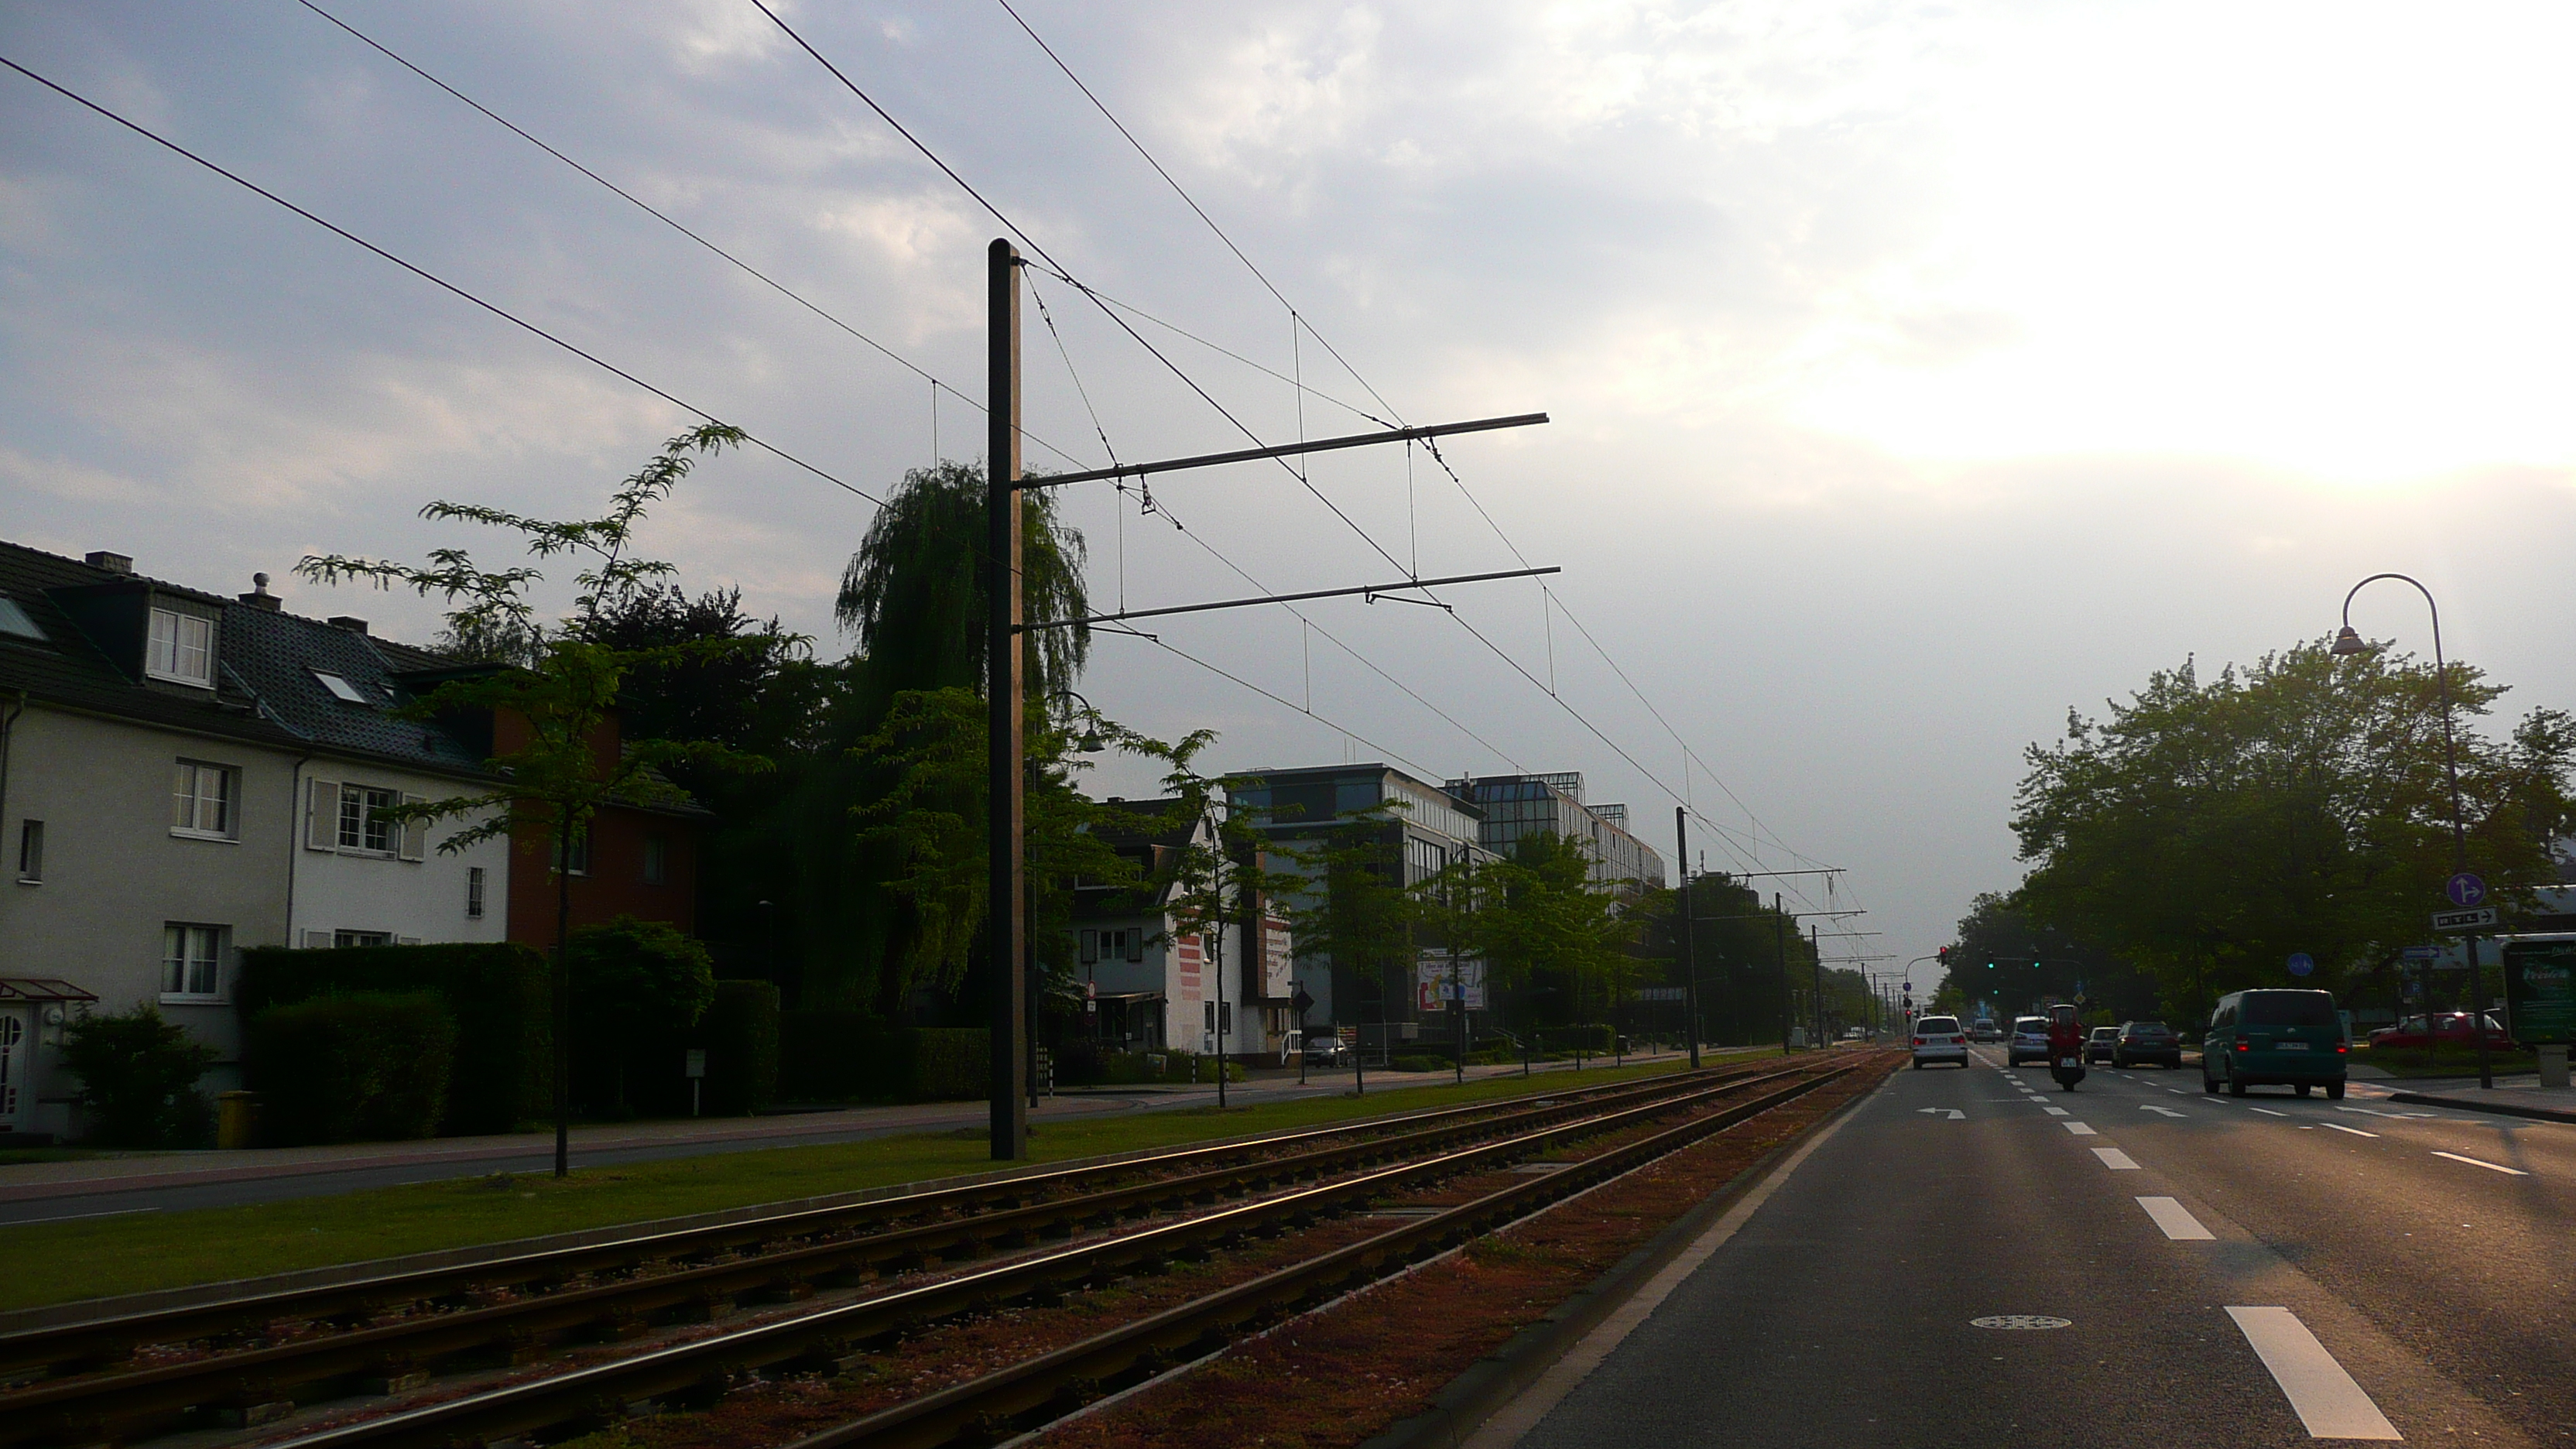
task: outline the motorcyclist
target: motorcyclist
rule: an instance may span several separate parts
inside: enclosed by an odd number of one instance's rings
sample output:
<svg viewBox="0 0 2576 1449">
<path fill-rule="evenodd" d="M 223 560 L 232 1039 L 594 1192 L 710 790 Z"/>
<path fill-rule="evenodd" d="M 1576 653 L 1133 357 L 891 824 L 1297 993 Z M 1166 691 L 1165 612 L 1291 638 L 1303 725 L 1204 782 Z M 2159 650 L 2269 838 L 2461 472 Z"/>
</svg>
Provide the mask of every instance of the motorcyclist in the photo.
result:
<svg viewBox="0 0 2576 1449">
<path fill-rule="evenodd" d="M 2052 1073 L 2063 1089 L 2070 1090 L 2084 1076 L 2083 1057 L 2085 1034 L 2076 1006 L 2061 1003 L 2050 1007 L 2047 1037 L 2049 1062 Z M 2074 1064 L 2072 1068 L 2064 1064 L 2071 1060 Z"/>
</svg>

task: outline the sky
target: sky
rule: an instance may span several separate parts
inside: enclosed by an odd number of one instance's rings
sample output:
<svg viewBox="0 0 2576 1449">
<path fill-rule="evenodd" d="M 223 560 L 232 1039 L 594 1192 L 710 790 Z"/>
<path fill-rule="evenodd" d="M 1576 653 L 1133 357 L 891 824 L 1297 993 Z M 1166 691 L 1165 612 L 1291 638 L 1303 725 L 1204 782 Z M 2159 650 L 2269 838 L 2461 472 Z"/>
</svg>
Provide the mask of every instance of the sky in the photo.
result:
<svg viewBox="0 0 2576 1449">
<path fill-rule="evenodd" d="M 2008 821 L 2025 749 L 2188 658 L 2210 668 L 2331 633 L 2355 580 L 2403 570 L 2440 598 L 2446 649 L 2513 687 L 2504 710 L 2576 705 L 2565 649 L 2576 494 L 2568 53 L 2576 12 L 2547 4 L 1875 3 L 1012 3 L 1190 198 L 1180 197 L 998 4 L 791 3 L 779 14 L 1074 279 L 1032 276 L 1024 355 L 1031 462 L 1065 469 L 1413 423 L 1546 411 L 1548 426 L 1450 440 L 1437 463 L 1396 446 L 1162 478 L 1152 504 L 1095 483 L 1063 492 L 1098 600 L 1132 607 L 1544 565 L 1562 576 L 1444 589 L 1452 610 L 1346 599 L 1152 622 L 1153 640 L 1100 636 L 1081 689 L 1105 713 L 1154 734 L 1213 728 L 1224 769 L 1387 759 L 1424 776 L 1576 769 L 1669 857 L 1676 803 L 1711 869 L 1843 871 L 1775 882 L 1814 908 L 1867 908 L 1827 950 L 1887 971 L 1937 950 L 1975 895 L 2021 878 Z M 742 451 L 703 466 L 646 537 L 691 588 L 730 587 L 837 658 L 831 598 L 874 505 L 912 467 L 982 454 L 984 247 L 1004 225 L 745 0 L 315 0 L 328 13 L 779 282 L 783 296 L 293 1 L 18 0 L 0 10 L 0 54 L 831 475 Z M 432 604 L 290 578 L 309 552 L 404 557 L 503 540 L 415 516 L 433 498 L 580 517 L 690 415 L 26 79 L 0 73 L 0 537 L 61 552 L 123 551 L 151 575 L 232 593 L 265 570 L 294 607 L 426 641 Z M 2427 652 L 2423 601 L 2380 583 L 2354 604 L 2363 633 Z M 1151 779 L 1110 760 L 1094 788 L 1140 795 Z"/>
</svg>

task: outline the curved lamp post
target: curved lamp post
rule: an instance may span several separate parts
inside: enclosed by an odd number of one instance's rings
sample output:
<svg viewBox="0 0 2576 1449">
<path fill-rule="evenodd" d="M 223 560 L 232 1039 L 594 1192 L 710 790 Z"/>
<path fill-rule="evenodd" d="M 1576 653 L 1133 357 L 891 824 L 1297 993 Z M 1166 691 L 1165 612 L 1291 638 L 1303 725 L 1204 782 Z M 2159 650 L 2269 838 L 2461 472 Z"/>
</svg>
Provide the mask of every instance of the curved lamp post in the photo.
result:
<svg viewBox="0 0 2576 1449">
<path fill-rule="evenodd" d="M 2446 778 L 2450 798 L 2455 872 L 2466 873 L 2464 818 L 2457 779 L 2455 739 L 2439 625 L 2438 606 L 2429 590 L 2421 582 L 2401 573 L 2386 572 L 2364 578 L 2349 591 L 2343 606 L 2343 622 L 2330 651 L 2337 658 L 2368 653 L 2372 646 L 2362 639 L 2349 620 L 2352 600 L 2365 585 L 2382 580 L 2396 580 L 2412 586 L 2424 597 L 2430 613 L 2445 750 Z M 2484 1026 L 2486 1016 L 2477 934 L 2470 933 L 2466 942 L 2470 975 L 2471 1016 L 2482 1089 L 2493 1089 L 2488 1039 Z M 2429 989 L 2426 1004 L 2428 1052 L 2436 1045 Z"/>
</svg>

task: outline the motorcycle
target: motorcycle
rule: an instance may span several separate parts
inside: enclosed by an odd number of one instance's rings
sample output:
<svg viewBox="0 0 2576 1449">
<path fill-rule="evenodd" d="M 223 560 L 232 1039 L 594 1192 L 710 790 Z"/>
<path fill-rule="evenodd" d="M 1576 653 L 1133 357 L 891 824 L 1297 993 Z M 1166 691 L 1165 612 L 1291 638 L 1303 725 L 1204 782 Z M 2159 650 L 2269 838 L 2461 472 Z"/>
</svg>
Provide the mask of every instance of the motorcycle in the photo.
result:
<svg viewBox="0 0 2576 1449">
<path fill-rule="evenodd" d="M 2051 1075 L 2063 1090 L 2072 1091 L 2085 1076 L 2086 1072 L 2080 1054 L 2056 1057 L 2052 1062 Z"/>
</svg>

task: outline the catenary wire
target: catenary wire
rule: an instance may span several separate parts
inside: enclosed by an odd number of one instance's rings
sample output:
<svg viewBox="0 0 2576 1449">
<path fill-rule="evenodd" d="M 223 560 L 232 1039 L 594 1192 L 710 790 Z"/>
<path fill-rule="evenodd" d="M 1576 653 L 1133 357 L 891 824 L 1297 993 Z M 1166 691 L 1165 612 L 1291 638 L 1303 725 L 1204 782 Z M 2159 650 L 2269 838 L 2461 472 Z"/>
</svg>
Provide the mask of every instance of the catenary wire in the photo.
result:
<svg viewBox="0 0 2576 1449">
<path fill-rule="evenodd" d="M 731 251 L 654 206 L 430 72 L 311 0 L 296 0 L 300 5 L 422 80 L 527 142 L 892 362 L 927 382 L 935 393 L 942 390 L 980 412 L 986 410 L 982 403 L 736 255 Z M 1092 464 L 1023 429 L 1023 437 L 1079 467 L 1088 468 Z"/>
<path fill-rule="evenodd" d="M 391 252 L 195 152 L 2 55 L 0 64 L 142 137 L 217 174 L 431 284 L 709 423 L 722 423 L 722 419 L 571 342 Z M 745 440 L 768 453 L 881 508 L 883 500 L 745 430 Z"/>
</svg>

